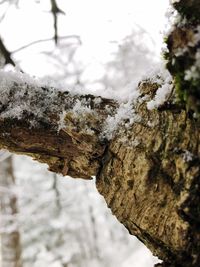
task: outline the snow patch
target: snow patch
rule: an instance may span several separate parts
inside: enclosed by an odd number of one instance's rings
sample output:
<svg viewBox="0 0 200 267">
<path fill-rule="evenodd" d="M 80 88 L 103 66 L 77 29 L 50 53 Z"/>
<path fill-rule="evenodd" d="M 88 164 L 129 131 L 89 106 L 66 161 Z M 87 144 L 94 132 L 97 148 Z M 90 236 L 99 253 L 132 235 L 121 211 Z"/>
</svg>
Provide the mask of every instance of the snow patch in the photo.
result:
<svg viewBox="0 0 200 267">
<path fill-rule="evenodd" d="M 173 86 L 174 85 L 170 84 L 166 83 L 167 84 L 163 84 L 157 91 L 155 96 L 153 100 L 152 100 L 147 103 L 147 107 L 150 111 L 151 110 L 155 109 L 164 104 L 167 100 L 172 90 Z"/>
<path fill-rule="evenodd" d="M 185 162 L 189 162 L 193 160 L 194 158 L 194 156 L 190 151 L 186 150 L 185 151 L 183 154 L 183 159 Z"/>
<path fill-rule="evenodd" d="M 63 110 L 60 114 L 58 124 L 58 133 L 62 128 L 63 130 L 66 126 L 65 120 L 66 114 L 67 114 L 65 110 Z"/>
<path fill-rule="evenodd" d="M 180 25 L 180 23 L 185 23 L 184 19 L 182 19 L 182 18 L 178 12 L 174 8 L 172 5 L 174 3 L 171 3 L 171 4 L 168 8 L 165 14 L 166 19 L 167 23 L 165 24 L 165 28 L 163 32 L 163 33 L 164 36 L 168 36 L 174 31 L 175 27 L 175 25 Z"/>
<path fill-rule="evenodd" d="M 172 4 L 180 2 L 180 0 L 170 0 L 171 5 Z"/>
<path fill-rule="evenodd" d="M 75 119 L 82 120 L 82 125 L 87 132 L 91 134 L 91 129 L 84 122 L 84 118 L 90 114 L 94 114 L 95 110 L 90 107 L 92 101 L 93 101 L 89 95 L 80 97 L 73 93 L 68 94 L 66 90 L 66 100 L 59 98 L 60 90 L 51 87 L 47 90 L 44 84 L 39 80 L 31 78 L 30 76 L 19 72 L 10 72 L 0 71 L 0 92 L 6 90 L 6 92 L 1 95 L 0 104 L 2 107 L 6 103 L 6 108 L 1 113 L 1 118 L 14 118 L 21 119 L 25 113 L 30 114 L 34 114 L 34 118 L 49 122 L 49 114 L 56 113 L 60 115 L 55 125 L 58 131 L 66 127 L 65 120 L 67 112 L 72 112 Z M 111 139 L 121 125 L 126 129 L 133 125 L 133 123 L 141 121 L 141 118 L 134 109 L 134 105 L 146 101 L 146 97 L 140 97 L 140 92 L 138 86 L 138 81 L 137 79 L 132 83 L 128 84 L 125 89 L 125 94 L 124 98 L 119 95 L 118 99 L 119 107 L 113 116 L 113 110 L 107 110 L 108 114 L 110 114 L 105 121 L 103 128 L 103 133 L 101 134 L 104 138 Z M 145 79 L 151 81 L 149 82 L 160 84 L 160 86 L 153 100 L 146 103 L 149 110 L 157 108 L 166 101 L 172 89 L 172 82 L 170 74 L 162 65 L 158 65 L 154 70 L 151 70 L 139 80 Z M 98 106 L 101 102 L 101 97 L 97 97 L 93 103 Z M 30 121 L 30 127 L 34 127 L 36 122 L 36 121 Z"/>
<path fill-rule="evenodd" d="M 76 100 L 75 104 L 72 110 L 73 112 L 74 113 L 78 115 L 83 115 L 87 113 L 92 113 L 93 111 L 89 105 L 87 104 L 91 101 L 88 101 L 84 99 L 81 100 L 83 101 L 77 100 Z"/>
<path fill-rule="evenodd" d="M 195 61 L 193 65 L 192 64 L 191 68 L 185 71 L 185 75 L 184 79 L 188 81 L 195 80 L 199 79 L 200 67 L 200 49 L 197 49 L 197 51 L 195 55 Z"/>
<path fill-rule="evenodd" d="M 135 106 L 141 100 L 140 98 L 140 94 L 138 86 L 134 83 L 134 86 L 132 87 L 132 91 L 129 96 L 129 100 L 128 101 L 124 103 L 122 102 L 114 115 L 110 116 L 109 114 L 104 124 L 103 131 L 103 137 L 105 137 L 109 140 L 112 139 L 113 135 L 116 133 L 118 128 L 123 125 L 126 129 L 127 129 L 134 124 L 133 123 L 141 121 L 141 117 L 137 114 L 134 108 L 134 104 Z M 129 90 L 130 90 L 131 86 L 130 84 L 129 86 Z"/>
<path fill-rule="evenodd" d="M 173 87 L 172 81 L 172 77 L 168 71 L 162 65 L 161 68 L 155 72 L 150 74 L 152 75 L 151 81 L 161 86 L 158 89 L 154 98 L 148 102 L 147 103 L 147 108 L 150 110 L 156 109 L 157 108 L 165 103 L 169 97 L 172 91 Z"/>
<path fill-rule="evenodd" d="M 28 84 L 34 86 L 44 86 L 44 83 L 40 80 L 30 76 L 30 75 L 21 72 L 17 69 L 13 70 L 15 71 L 10 71 L 0 70 L 0 88 L 7 88 L 7 89 L 15 84 L 15 83 L 20 84 Z M 1 93 L 1 89 L 0 91 Z"/>
<path fill-rule="evenodd" d="M 122 91 L 124 95 L 123 97 L 119 94 L 117 101 L 121 104 L 115 116 L 109 117 L 106 122 L 106 125 L 109 125 L 105 131 L 107 137 L 111 138 L 113 133 L 114 133 L 120 124 L 124 121 L 128 121 L 129 122 L 124 122 L 124 126 L 128 128 L 135 122 L 138 122 L 142 119 L 135 113 L 134 106 L 135 104 L 145 102 L 149 96 L 140 97 L 140 94 L 138 86 L 139 82 L 145 80 L 154 83 L 160 84 L 161 86 L 157 91 L 155 98 L 147 103 L 149 110 L 157 108 L 165 102 L 169 96 L 172 90 L 172 78 L 170 74 L 163 63 L 158 63 L 155 67 L 151 68 L 143 75 L 138 79 L 127 85 Z"/>
</svg>

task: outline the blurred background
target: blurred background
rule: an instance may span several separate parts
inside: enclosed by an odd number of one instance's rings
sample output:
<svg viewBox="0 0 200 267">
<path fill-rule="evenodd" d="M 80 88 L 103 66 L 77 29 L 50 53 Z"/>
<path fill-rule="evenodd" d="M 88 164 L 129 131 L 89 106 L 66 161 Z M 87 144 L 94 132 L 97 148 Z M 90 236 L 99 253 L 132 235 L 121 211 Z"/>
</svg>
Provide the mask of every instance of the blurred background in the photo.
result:
<svg viewBox="0 0 200 267">
<path fill-rule="evenodd" d="M 112 98 L 119 95 L 123 98 L 130 91 L 133 84 L 137 83 L 149 68 L 159 63 L 161 59 L 160 55 L 163 39 L 162 33 L 167 26 L 165 16 L 168 6 L 168 0 L 156 0 L 152 1 L 140 0 L 64 0 L 0 0 L 0 68 L 9 71 L 22 71 L 43 80 L 48 84 L 62 88 L 101 95 Z M 107 207 L 105 201 L 97 192 L 94 181 L 75 180 L 69 177 L 62 177 L 47 171 L 47 166 L 39 164 L 27 157 L 0 153 L 0 267 L 7 267 L 152 267 L 157 260 L 134 236 L 130 236 L 124 226 L 119 223 Z"/>
</svg>

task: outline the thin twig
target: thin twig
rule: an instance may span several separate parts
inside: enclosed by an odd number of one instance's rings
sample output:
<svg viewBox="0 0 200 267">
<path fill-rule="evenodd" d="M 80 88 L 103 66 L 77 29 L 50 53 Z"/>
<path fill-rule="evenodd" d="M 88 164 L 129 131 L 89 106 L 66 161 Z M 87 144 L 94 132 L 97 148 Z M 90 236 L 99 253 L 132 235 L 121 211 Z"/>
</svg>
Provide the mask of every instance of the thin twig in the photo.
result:
<svg viewBox="0 0 200 267">
<path fill-rule="evenodd" d="M 6 9 L 2 15 L 0 19 L 0 23 L 3 21 L 10 7 L 10 5 L 8 5 Z M 0 5 L 2 4 L 1 2 Z"/>
<path fill-rule="evenodd" d="M 15 67 L 16 65 L 14 61 L 13 61 L 11 57 L 12 53 L 9 51 L 8 51 L 3 42 L 1 38 L 0 39 L 0 51 L 2 54 L 5 60 L 5 65 L 8 64 L 10 64 L 14 66 Z"/>
<path fill-rule="evenodd" d="M 22 50 L 23 50 L 30 47 L 31 46 L 35 45 L 36 44 L 45 42 L 52 41 L 55 39 L 53 38 L 46 38 L 48 39 L 43 39 L 34 41 L 19 48 L 13 51 L 12 50 L 12 54 L 19 52 Z M 71 35 L 67 36 L 59 37 L 60 41 L 62 39 L 70 39 L 72 38 L 77 39 L 80 44 L 81 44 L 80 36 L 76 35 Z"/>
<path fill-rule="evenodd" d="M 57 17 L 59 13 L 61 14 L 65 14 L 65 12 L 60 9 L 57 4 L 56 0 L 51 0 L 51 10 L 54 20 L 54 38 L 56 45 L 58 41 L 58 32 L 57 21 L 58 17 Z"/>
</svg>

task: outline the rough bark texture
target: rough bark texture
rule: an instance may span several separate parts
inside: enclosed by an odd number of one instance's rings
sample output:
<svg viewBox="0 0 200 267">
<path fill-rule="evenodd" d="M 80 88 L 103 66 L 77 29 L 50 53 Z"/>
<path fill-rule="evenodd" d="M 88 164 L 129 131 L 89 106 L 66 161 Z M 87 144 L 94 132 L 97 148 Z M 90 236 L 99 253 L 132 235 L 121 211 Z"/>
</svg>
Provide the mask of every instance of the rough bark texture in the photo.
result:
<svg viewBox="0 0 200 267">
<path fill-rule="evenodd" d="M 127 137 L 127 142 L 121 142 L 121 133 L 113 139 L 107 148 L 103 161 L 103 165 L 97 179 L 97 187 L 99 191 L 105 198 L 108 205 L 116 216 L 127 228 L 131 234 L 135 235 L 145 244 L 150 248 L 153 253 L 170 264 L 164 266 L 199 266 L 200 259 L 199 254 L 200 239 L 199 226 L 200 215 L 199 212 L 199 178 L 200 170 L 199 162 L 200 158 L 199 133 L 199 123 L 187 115 L 186 111 L 175 105 L 168 104 L 150 113 L 148 112 L 145 102 L 137 106 L 137 110 L 143 119 L 140 123 L 135 123 L 132 128 L 123 133 Z M 140 89 L 146 91 L 154 89 L 148 84 L 143 84 Z"/>
<path fill-rule="evenodd" d="M 33 86 L 15 84 L 11 88 L 6 98 L 0 104 L 0 113 L 3 114 L 0 119 L 0 147 L 5 148 L 16 153 L 21 153 L 29 155 L 41 162 L 49 164 L 49 170 L 66 175 L 70 175 L 73 177 L 80 177 L 88 179 L 97 172 L 102 154 L 104 153 L 105 145 L 103 138 L 99 142 L 99 134 L 101 133 L 103 122 L 108 115 L 114 112 L 118 104 L 111 100 L 96 98 L 90 95 L 81 96 L 71 95 L 67 92 L 54 91 L 51 102 L 47 101 L 48 94 L 51 95 L 52 91 L 42 87 L 37 89 L 35 95 L 29 95 L 30 90 L 34 90 Z M 9 114 L 14 108 L 21 109 L 21 113 L 16 119 L 15 114 Z M 78 109 L 84 108 L 82 112 L 73 110 L 78 103 L 83 106 Z M 23 110 L 24 103 L 28 103 L 25 111 Z M 42 111 L 37 112 L 40 107 L 43 107 Z"/>
<path fill-rule="evenodd" d="M 64 123 L 62 129 L 58 129 L 59 114 L 57 114 L 58 110 L 45 108 L 44 116 L 39 118 L 34 113 L 23 112 L 20 119 L 14 118 L 5 118 L 5 113 L 11 108 L 9 103 L 14 101 L 14 94 L 20 90 L 20 86 L 15 85 L 10 91 L 8 103 L 3 105 L 1 111 L 4 115 L 0 122 L 0 144 L 2 148 L 6 148 L 13 152 L 27 154 L 42 162 L 49 164 L 51 170 L 74 177 L 82 177 L 88 179 L 93 175 L 97 176 L 97 187 L 99 191 L 105 198 L 114 215 L 127 227 L 131 234 L 135 235 L 147 245 L 155 255 L 171 264 L 165 266 L 198 266 L 200 260 L 199 255 L 200 238 L 199 233 L 199 172 L 200 149 L 199 142 L 199 122 L 189 116 L 185 110 L 170 100 L 158 109 L 151 111 L 147 110 L 146 102 L 153 98 L 158 88 L 157 84 L 152 84 L 144 81 L 140 86 L 141 95 L 146 101 L 139 101 L 135 108 L 135 112 L 139 114 L 142 119 L 128 128 L 121 127 L 110 142 L 104 142 L 100 136 L 106 117 L 110 114 L 115 112 L 117 105 L 114 101 L 103 99 L 97 101 L 97 98 L 90 96 L 72 96 L 68 94 L 59 92 L 53 102 L 57 101 L 59 108 L 63 100 L 67 106 L 64 115 Z M 87 99 L 87 103 L 93 111 L 84 115 L 73 111 L 76 102 L 71 101 L 71 98 Z M 46 95 L 48 90 L 41 88 L 39 100 L 42 94 Z M 26 96 L 20 100 L 28 102 Z"/>
</svg>

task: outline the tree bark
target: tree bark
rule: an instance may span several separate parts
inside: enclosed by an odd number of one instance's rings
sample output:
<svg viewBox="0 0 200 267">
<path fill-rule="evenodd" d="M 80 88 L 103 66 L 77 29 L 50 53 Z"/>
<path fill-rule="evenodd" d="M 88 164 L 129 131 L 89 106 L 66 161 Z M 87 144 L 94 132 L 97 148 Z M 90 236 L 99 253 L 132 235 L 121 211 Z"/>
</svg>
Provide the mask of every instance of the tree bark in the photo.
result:
<svg viewBox="0 0 200 267">
<path fill-rule="evenodd" d="M 106 146 L 106 142 L 104 138 L 99 138 L 102 131 L 103 123 L 109 114 L 113 114 L 118 105 L 115 101 L 89 95 L 81 96 L 59 91 L 55 89 L 40 87 L 25 84 L 17 84 L 15 81 L 6 92 L 0 103 L 0 148 L 6 148 L 12 152 L 30 155 L 41 162 L 47 163 L 51 171 L 65 175 L 70 175 L 73 177 L 81 177 L 87 179 L 96 174 L 99 168 L 100 162 Z"/>
<path fill-rule="evenodd" d="M 199 228 L 199 165 L 200 156 L 199 137 L 199 122 L 187 114 L 185 109 L 173 103 L 174 95 L 158 109 L 150 112 L 147 108 L 147 102 L 155 96 L 158 86 L 147 81 L 140 84 L 140 99 L 134 107 L 134 113 L 142 119 L 136 121 L 132 126 L 126 127 L 122 124 L 109 142 L 102 137 L 102 132 L 105 127 L 105 123 L 107 116 L 116 114 L 118 105 L 115 101 L 92 96 L 80 96 L 53 90 L 51 88 L 35 87 L 26 84 L 20 85 L 16 83 L 11 87 L 0 108 L 0 147 L 8 149 L 13 152 L 29 155 L 41 162 L 47 163 L 52 171 L 66 175 L 88 179 L 96 175 L 96 184 L 99 191 L 104 197 L 113 214 L 126 226 L 130 233 L 137 236 L 155 255 L 171 264 L 165 266 L 197 266 L 199 262 L 199 247 L 200 243 Z M 46 102 L 47 95 L 51 95 L 50 100 Z M 16 103 L 20 112 L 16 113 Z M 43 105 L 42 112 L 37 109 Z M 37 92 L 29 94 L 29 90 Z"/>
<path fill-rule="evenodd" d="M 198 266 L 200 261 L 199 254 L 200 237 L 199 232 L 199 172 L 199 124 L 193 119 L 189 117 L 186 111 L 178 106 L 169 104 L 159 110 L 155 110 L 150 113 L 146 107 L 145 102 L 137 106 L 136 111 L 142 116 L 142 121 L 134 124 L 132 128 L 124 132 L 122 136 L 126 136 L 126 142 L 121 142 L 121 135 L 117 136 L 110 142 L 103 159 L 104 164 L 101 168 L 97 177 L 97 187 L 99 191 L 104 197 L 108 205 L 118 220 L 124 224 L 131 234 L 136 235 L 153 253 L 166 262 L 164 266 Z"/>
</svg>

